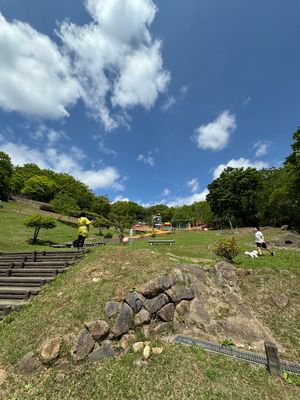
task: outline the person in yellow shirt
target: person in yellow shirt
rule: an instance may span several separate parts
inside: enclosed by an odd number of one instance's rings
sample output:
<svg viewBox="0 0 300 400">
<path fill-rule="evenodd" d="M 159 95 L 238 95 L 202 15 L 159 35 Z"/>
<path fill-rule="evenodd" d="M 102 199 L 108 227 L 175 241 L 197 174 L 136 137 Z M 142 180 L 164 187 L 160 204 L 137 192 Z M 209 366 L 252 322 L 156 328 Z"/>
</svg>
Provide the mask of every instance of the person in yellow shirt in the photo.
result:
<svg viewBox="0 0 300 400">
<path fill-rule="evenodd" d="M 77 240 L 76 247 L 81 248 L 83 248 L 85 240 L 88 236 L 89 229 L 89 225 L 93 223 L 93 220 L 89 220 L 86 216 L 84 212 L 81 212 L 79 217 L 78 220 L 78 236 Z"/>
</svg>

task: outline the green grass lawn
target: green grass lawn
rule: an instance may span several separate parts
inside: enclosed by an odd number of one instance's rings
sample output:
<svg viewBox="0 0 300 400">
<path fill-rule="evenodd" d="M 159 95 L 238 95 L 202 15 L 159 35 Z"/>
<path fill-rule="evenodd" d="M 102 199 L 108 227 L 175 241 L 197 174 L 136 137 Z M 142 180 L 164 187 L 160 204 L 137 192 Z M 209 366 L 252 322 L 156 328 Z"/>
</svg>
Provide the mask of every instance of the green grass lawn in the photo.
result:
<svg viewBox="0 0 300 400">
<path fill-rule="evenodd" d="M 91 399 L 150 400 L 159 398 L 171 400 L 260 399 L 297 400 L 300 396 L 299 379 L 294 376 L 291 384 L 281 378 L 270 376 L 263 368 L 205 352 L 201 349 L 163 343 L 164 351 L 160 356 L 152 357 L 146 367 L 138 367 L 133 362 L 142 356 L 130 351 L 111 360 L 94 364 L 86 362 L 74 364 L 69 355 L 71 344 L 64 349 L 64 356 L 56 366 L 42 369 L 35 375 L 22 376 L 12 373 L 0 387 L 0 400 L 27 400 L 57 399 L 68 400 Z M 185 262 L 201 265 L 213 265 L 218 258 L 211 253 L 211 245 L 217 238 L 234 234 L 242 251 L 254 249 L 253 232 L 241 229 L 236 231 L 180 232 L 164 237 L 175 239 L 175 244 L 171 246 L 151 246 L 146 239 L 134 241 L 132 245 L 108 244 L 104 247 L 95 248 L 65 273 L 57 277 L 52 284 L 44 287 L 40 295 L 32 299 L 18 312 L 11 313 L 0 325 L 0 369 L 8 370 L 30 351 L 36 350 L 46 338 L 58 335 L 78 335 L 85 322 L 104 317 L 104 305 L 108 300 L 121 299 L 129 291 L 161 273 L 168 273 L 176 264 Z M 254 269 L 253 274 L 240 284 L 244 295 L 257 315 L 272 331 L 276 338 L 285 344 L 286 351 L 285 358 L 300 361 L 300 322 L 299 314 L 300 252 L 289 250 L 277 250 L 275 258 L 267 255 L 258 259 L 248 259 L 242 254 L 235 259 L 239 268 Z M 34 250 L 48 247 L 29 245 L 30 231 L 23 227 L 22 222 L 26 215 L 36 212 L 29 206 L 21 206 L 17 204 L 7 204 L 0 211 L 0 218 L 10 223 L 9 231 L 0 233 L 1 250 Z M 41 239 L 63 243 L 76 237 L 76 228 L 60 223 L 56 229 L 41 232 Z M 290 299 L 289 305 L 282 311 L 270 301 L 270 292 L 287 293 Z M 265 231 L 268 240 L 282 233 L 277 229 L 269 229 Z M 91 229 L 91 237 L 95 236 Z"/>
</svg>

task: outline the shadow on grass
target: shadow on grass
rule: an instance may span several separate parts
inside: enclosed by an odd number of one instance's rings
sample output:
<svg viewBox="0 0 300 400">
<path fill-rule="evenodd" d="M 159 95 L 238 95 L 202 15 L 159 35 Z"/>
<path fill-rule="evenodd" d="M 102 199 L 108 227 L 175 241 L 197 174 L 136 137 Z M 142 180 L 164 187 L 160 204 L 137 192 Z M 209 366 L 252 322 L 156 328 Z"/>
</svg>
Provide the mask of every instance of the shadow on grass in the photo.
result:
<svg viewBox="0 0 300 400">
<path fill-rule="evenodd" d="M 34 242 L 32 238 L 27 240 L 28 244 L 32 245 L 43 246 L 47 246 L 57 244 L 59 243 L 49 240 L 42 240 L 38 239 L 35 241 Z"/>
<path fill-rule="evenodd" d="M 73 227 L 77 227 L 77 223 L 70 221 L 59 220 L 57 221 L 64 225 Z"/>
</svg>

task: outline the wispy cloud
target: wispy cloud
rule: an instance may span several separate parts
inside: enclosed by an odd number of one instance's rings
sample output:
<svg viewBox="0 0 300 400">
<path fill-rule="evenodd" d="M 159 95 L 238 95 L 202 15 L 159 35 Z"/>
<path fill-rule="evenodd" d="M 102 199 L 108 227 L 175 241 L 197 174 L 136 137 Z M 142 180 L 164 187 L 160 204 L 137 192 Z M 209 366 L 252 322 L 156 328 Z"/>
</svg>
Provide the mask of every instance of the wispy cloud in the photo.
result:
<svg viewBox="0 0 300 400">
<path fill-rule="evenodd" d="M 252 100 L 253 99 L 249 96 L 243 100 L 242 105 L 244 107 L 246 107 Z"/>
<path fill-rule="evenodd" d="M 33 147 L 23 143 L 20 141 L 16 143 L 6 141 L 2 137 L 0 143 L 2 151 L 3 151 L 9 154 L 14 165 L 19 165 L 21 166 L 27 163 L 34 163 L 43 169 L 49 169 L 58 172 L 68 173 L 89 186 L 93 190 L 109 188 L 120 191 L 124 189 L 121 177 L 117 169 L 113 166 L 109 166 L 99 169 L 92 169 L 88 167 L 84 167 L 82 162 L 86 157 L 82 150 L 73 145 L 67 153 L 57 148 L 49 145 L 45 146 L 42 145 Z"/>
<path fill-rule="evenodd" d="M 174 95 L 169 96 L 164 103 L 161 108 L 162 111 L 166 111 L 168 110 L 179 101 L 182 101 L 185 97 L 188 92 L 189 88 L 189 85 L 185 85 L 180 88 L 179 95 L 176 96 Z"/>
<path fill-rule="evenodd" d="M 163 196 L 169 196 L 171 193 L 171 191 L 167 188 L 165 188 L 162 193 Z"/>
<path fill-rule="evenodd" d="M 216 150 L 220 150 L 226 147 L 228 143 L 230 138 L 230 134 L 236 129 L 236 119 L 235 115 L 226 110 L 221 113 L 215 120 L 205 125 L 201 125 L 195 130 L 195 134 L 194 139 L 198 147 L 204 149 Z"/>
<path fill-rule="evenodd" d="M 169 207 L 173 207 L 185 205 L 190 205 L 194 203 L 194 202 L 205 201 L 206 197 L 209 192 L 207 188 L 205 189 L 199 193 L 195 193 L 190 196 L 184 197 L 179 197 L 172 201 L 166 203 Z"/>
<path fill-rule="evenodd" d="M 221 164 L 214 169 L 213 172 L 213 179 L 217 178 L 221 175 L 222 171 L 228 167 L 237 168 L 254 168 L 259 169 L 268 168 L 268 163 L 260 161 L 254 162 L 252 162 L 248 159 L 242 158 L 238 158 L 240 159 L 233 159 L 229 161 L 225 164 Z"/>
<path fill-rule="evenodd" d="M 269 149 L 272 144 L 271 142 L 267 141 L 260 141 L 256 143 L 255 143 L 253 147 L 255 150 L 255 155 L 256 157 L 260 157 L 265 155 L 267 154 Z"/>
<path fill-rule="evenodd" d="M 198 180 L 199 179 L 195 178 L 187 182 L 187 186 L 191 189 L 192 193 L 196 193 L 198 189 L 199 185 Z"/>
<path fill-rule="evenodd" d="M 145 154 L 139 154 L 137 158 L 137 161 L 140 161 L 147 165 L 151 166 L 152 168 L 155 164 L 155 161 L 152 155 L 152 152 L 148 152 L 145 156 Z"/>
</svg>

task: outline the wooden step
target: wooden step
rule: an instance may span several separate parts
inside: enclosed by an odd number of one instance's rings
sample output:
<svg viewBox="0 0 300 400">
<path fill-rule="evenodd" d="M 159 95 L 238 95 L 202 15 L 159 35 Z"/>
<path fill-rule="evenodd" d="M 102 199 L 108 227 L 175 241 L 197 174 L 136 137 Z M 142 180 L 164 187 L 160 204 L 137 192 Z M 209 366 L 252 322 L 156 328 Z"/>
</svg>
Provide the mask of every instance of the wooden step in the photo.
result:
<svg viewBox="0 0 300 400">
<path fill-rule="evenodd" d="M 74 261 L 61 261 L 31 262 L 1 262 L 0 260 L 0 269 L 12 268 L 29 267 L 39 268 L 40 267 L 64 267 L 64 268 L 74 264 Z"/>
<path fill-rule="evenodd" d="M 0 277 L 0 286 L 13 286 L 22 287 L 27 286 L 38 287 L 42 286 L 47 283 L 51 282 L 53 279 L 53 277 L 21 277 L 11 276 L 9 277 Z"/>
</svg>

